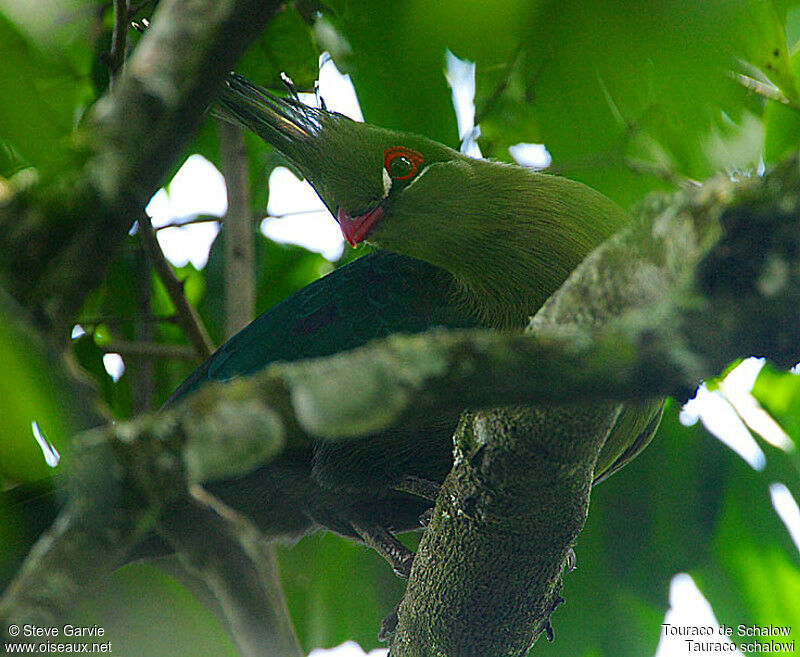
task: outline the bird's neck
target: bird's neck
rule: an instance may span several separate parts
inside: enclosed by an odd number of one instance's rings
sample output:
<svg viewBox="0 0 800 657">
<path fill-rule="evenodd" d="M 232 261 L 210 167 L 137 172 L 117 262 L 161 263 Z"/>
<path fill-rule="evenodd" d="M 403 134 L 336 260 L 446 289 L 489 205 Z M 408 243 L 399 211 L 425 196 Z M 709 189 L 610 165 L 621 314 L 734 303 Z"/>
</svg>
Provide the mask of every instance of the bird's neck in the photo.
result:
<svg viewBox="0 0 800 657">
<path fill-rule="evenodd" d="M 396 199 L 383 224 L 376 228 L 374 238 L 378 245 L 428 262 L 450 273 L 455 280 L 456 293 L 463 306 L 488 328 L 520 329 L 593 248 L 628 223 L 629 217 L 613 202 L 601 194 L 577 182 L 491 161 L 466 159 L 432 165 Z"/>
<path fill-rule="evenodd" d="M 504 175 L 493 177 L 491 189 L 462 190 L 459 201 L 451 208 L 454 224 L 458 240 L 439 239 L 438 248 L 427 254 L 430 261 L 453 274 L 459 299 L 486 326 L 505 329 L 523 328 L 529 319 L 593 248 L 628 223 L 629 218 L 618 206 L 601 194 L 579 183 L 561 178 L 534 174 L 509 167 L 501 170 Z M 492 167 L 504 166 L 490 163 Z"/>
<path fill-rule="evenodd" d="M 455 283 L 455 294 L 460 305 L 476 317 L 484 326 L 500 329 L 520 329 L 525 327 L 532 316 L 569 273 L 567 266 L 546 259 L 534 244 L 516 244 L 511 248 L 496 241 L 490 244 L 484 243 L 481 247 L 482 255 L 473 257 L 467 254 L 462 258 L 439 264 L 452 273 Z"/>
</svg>

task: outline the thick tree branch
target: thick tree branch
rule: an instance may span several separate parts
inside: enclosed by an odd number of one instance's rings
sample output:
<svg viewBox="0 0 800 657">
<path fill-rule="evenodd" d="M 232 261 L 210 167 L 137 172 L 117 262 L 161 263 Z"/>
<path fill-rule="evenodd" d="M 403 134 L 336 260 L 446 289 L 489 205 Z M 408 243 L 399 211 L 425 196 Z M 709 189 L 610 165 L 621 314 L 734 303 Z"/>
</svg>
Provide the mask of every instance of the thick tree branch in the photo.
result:
<svg viewBox="0 0 800 657">
<path fill-rule="evenodd" d="M 220 614 L 243 657 L 302 657 L 303 653 L 299 645 L 289 618 L 279 579 L 274 551 L 255 527 L 248 520 L 222 504 L 199 487 L 193 487 L 191 498 L 176 505 L 163 515 L 159 531 L 172 545 L 189 570 L 199 576 L 214 595 Z"/>
<path fill-rule="evenodd" d="M 153 25 L 141 41 L 112 92 L 97 103 L 76 137 L 75 155 L 83 164 L 56 180 L 45 181 L 0 208 L 0 274 L 19 302 L 33 312 L 42 326 L 68 326 L 85 297 L 97 285 L 125 235 L 200 122 L 221 81 L 244 50 L 283 2 L 279 0 L 164 0 L 153 17 Z"/>
<path fill-rule="evenodd" d="M 640 223 L 595 250 L 537 315 L 525 336 L 466 331 L 395 337 L 331 358 L 274 366 L 252 379 L 207 387 L 171 411 L 91 432 L 82 439 L 84 454 L 76 460 L 74 508 L 85 508 L 108 484 L 121 500 L 136 501 L 94 522 L 118 528 L 129 506 L 138 531 L 104 532 L 108 554 L 120 555 L 135 544 L 142 525 L 154 526 L 163 504 L 185 497 L 189 484 L 245 473 L 283 451 L 318 438 L 341 439 L 399 424 L 410 425 L 467 408 L 562 405 L 555 408 L 466 414 L 457 433 L 456 459 L 415 564 L 392 643 L 394 655 L 468 654 L 524 654 L 560 600 L 560 574 L 571 544 L 584 522 L 594 460 L 621 401 L 689 393 L 700 378 L 712 375 L 737 356 L 759 354 L 786 366 L 800 360 L 800 323 L 793 321 L 800 299 L 800 176 L 795 159 L 763 179 L 738 184 L 723 178 L 642 208 Z M 80 527 L 67 514 L 58 533 L 44 540 L 0 603 L 0 617 L 19 622 L 30 616 L 34 592 L 40 621 L 43 608 L 56 619 L 79 586 L 103 575 L 111 560 L 76 561 L 76 550 L 65 547 L 65 527 L 81 537 Z M 588 417 L 601 430 L 590 432 L 570 421 L 573 415 Z M 107 481 L 110 472 L 126 473 L 122 481 Z"/>
</svg>

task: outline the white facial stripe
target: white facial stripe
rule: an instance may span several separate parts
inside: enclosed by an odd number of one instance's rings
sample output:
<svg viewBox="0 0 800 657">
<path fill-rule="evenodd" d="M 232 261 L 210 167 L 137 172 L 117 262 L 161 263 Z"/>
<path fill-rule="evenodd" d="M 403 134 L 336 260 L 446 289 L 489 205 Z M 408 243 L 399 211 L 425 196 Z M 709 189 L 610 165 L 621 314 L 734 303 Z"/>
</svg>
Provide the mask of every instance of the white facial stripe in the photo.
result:
<svg viewBox="0 0 800 657">
<path fill-rule="evenodd" d="M 431 165 L 427 165 L 419 172 L 409 184 L 406 188 L 407 189 L 414 185 L 423 175 L 427 172 Z"/>
<path fill-rule="evenodd" d="M 383 186 L 384 190 L 383 196 L 384 200 L 388 195 L 391 189 L 392 185 L 392 180 L 385 168 L 383 168 L 382 171 Z"/>
<path fill-rule="evenodd" d="M 392 186 L 392 180 L 385 168 L 382 171 L 383 186 L 384 190 L 383 196 L 384 200 L 388 195 L 391 190 Z M 429 164 L 423 168 L 414 178 L 408 185 L 406 189 L 410 188 L 414 184 L 426 173 L 430 166 Z"/>
</svg>

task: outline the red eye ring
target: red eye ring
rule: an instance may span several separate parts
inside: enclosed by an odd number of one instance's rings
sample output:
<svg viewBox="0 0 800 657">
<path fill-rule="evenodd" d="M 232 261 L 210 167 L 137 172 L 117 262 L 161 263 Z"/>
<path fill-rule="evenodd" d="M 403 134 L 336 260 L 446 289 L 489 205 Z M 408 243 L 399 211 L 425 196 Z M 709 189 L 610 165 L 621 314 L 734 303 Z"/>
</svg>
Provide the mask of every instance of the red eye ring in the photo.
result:
<svg viewBox="0 0 800 657">
<path fill-rule="evenodd" d="M 384 155 L 384 167 L 391 176 L 391 171 L 390 166 L 395 159 L 401 157 L 405 158 L 411 165 L 409 172 L 402 175 L 396 175 L 391 177 L 396 180 L 407 180 L 412 178 L 417 174 L 419 167 L 423 162 L 423 158 L 421 154 L 413 150 L 400 146 L 394 146 L 385 150 Z"/>
</svg>

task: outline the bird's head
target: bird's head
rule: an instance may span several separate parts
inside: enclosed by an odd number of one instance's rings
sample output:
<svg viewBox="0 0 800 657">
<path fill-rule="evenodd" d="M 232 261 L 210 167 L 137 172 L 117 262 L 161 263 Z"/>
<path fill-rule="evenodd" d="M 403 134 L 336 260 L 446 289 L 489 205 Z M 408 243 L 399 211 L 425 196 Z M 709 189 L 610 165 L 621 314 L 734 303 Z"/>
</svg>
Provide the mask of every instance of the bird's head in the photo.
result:
<svg viewBox="0 0 800 657">
<path fill-rule="evenodd" d="M 628 223 L 629 216 L 607 197 L 575 181 L 532 172 L 522 167 L 468 157 L 428 138 L 355 122 L 339 114 L 305 105 L 297 97 L 282 99 L 232 73 L 218 99 L 219 114 L 250 129 L 285 155 L 311 184 L 338 222 L 345 239 L 353 246 L 365 241 L 380 247 L 426 261 L 451 273 L 464 301 L 491 327 L 523 326 L 529 314 L 541 305 L 592 248 Z"/>
<path fill-rule="evenodd" d="M 407 238 L 399 233 L 415 229 L 406 222 L 391 222 L 398 206 L 414 212 L 414 205 L 408 203 L 413 187 L 426 176 L 432 166 L 441 163 L 467 161 L 466 157 L 454 150 L 427 138 L 356 122 L 340 114 L 306 105 L 295 98 L 280 98 L 240 76 L 232 73 L 218 99 L 219 114 L 252 130 L 282 153 L 311 184 L 336 219 L 347 242 L 353 246 L 367 240 L 393 250 L 408 251 L 400 247 Z M 424 202 L 432 207 L 436 205 L 435 195 L 426 194 Z"/>
</svg>

